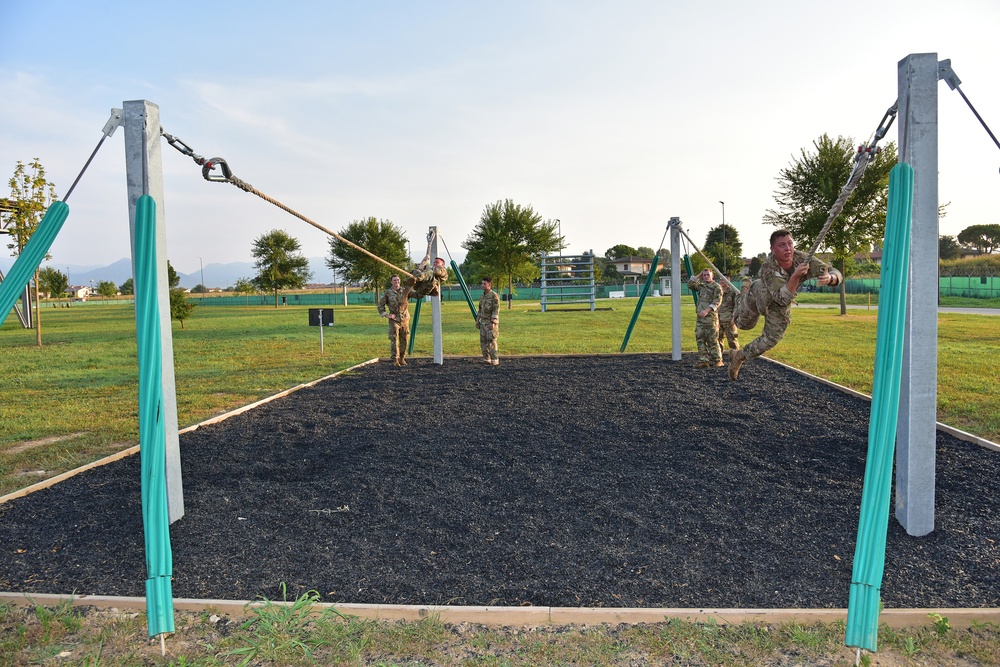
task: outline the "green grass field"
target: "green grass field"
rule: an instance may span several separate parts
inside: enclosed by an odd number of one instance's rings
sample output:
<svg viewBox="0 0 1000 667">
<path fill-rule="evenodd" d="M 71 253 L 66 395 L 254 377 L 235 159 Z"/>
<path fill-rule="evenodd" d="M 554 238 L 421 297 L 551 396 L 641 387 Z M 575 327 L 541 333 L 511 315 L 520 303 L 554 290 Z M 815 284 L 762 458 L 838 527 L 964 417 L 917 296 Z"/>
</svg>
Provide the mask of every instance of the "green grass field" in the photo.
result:
<svg viewBox="0 0 1000 667">
<path fill-rule="evenodd" d="M 35 347 L 34 331 L 25 331 L 13 316 L 0 329 L 0 349 L 4 371 L 0 380 L 0 494 L 5 494 L 137 443 L 137 359 L 132 305 L 110 303 L 43 311 L 43 348 Z M 388 353 L 385 325 L 372 306 L 336 306 L 336 324 L 325 329 L 325 352 L 320 354 L 319 329 L 307 326 L 307 307 L 201 307 L 181 327 L 173 323 L 179 423 L 182 428 L 293 386 Z M 938 420 L 996 442 L 1000 439 L 1000 390 L 992 378 L 1000 345 L 1000 320 L 992 316 L 942 314 L 939 319 Z M 786 338 L 767 356 L 868 394 L 871 390 L 877 310 L 851 310 L 843 317 L 833 305 L 829 309 L 798 308 Z M 637 300 L 617 299 L 599 302 L 599 310 L 560 310 L 541 313 L 537 303 L 518 303 L 501 314 L 501 355 L 618 353 Z M 648 299 L 626 350 L 631 353 L 670 352 L 670 300 Z M 479 355 L 478 335 L 465 302 L 443 303 L 444 350 L 447 355 Z M 422 313 L 414 354 L 432 354 L 430 305 Z M 685 351 L 695 350 L 693 306 L 685 299 L 682 346 Z M 745 343 L 757 332 L 740 332 Z M 812 299 L 836 295 L 806 295 Z"/>
</svg>

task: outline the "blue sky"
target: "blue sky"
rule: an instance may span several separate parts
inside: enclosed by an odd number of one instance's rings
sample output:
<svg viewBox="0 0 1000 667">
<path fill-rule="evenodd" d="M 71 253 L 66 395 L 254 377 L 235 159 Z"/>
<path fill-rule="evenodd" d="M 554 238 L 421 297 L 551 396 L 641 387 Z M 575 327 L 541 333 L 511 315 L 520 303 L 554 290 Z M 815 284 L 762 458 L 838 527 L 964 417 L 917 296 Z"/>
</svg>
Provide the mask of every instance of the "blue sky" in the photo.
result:
<svg viewBox="0 0 1000 667">
<path fill-rule="evenodd" d="M 159 105 L 162 126 L 205 157 L 222 156 L 241 179 L 334 231 L 368 215 L 390 220 L 406 231 L 415 256 L 421 255 L 427 228 L 436 224 L 457 260 L 485 205 L 507 197 L 561 223 L 570 252 L 603 251 L 615 244 L 657 246 L 670 217 L 677 216 L 698 243 L 723 217 L 740 231 L 747 257 L 765 250 L 771 228 L 762 224 L 780 170 L 822 133 L 867 139 L 896 97 L 896 63 L 910 53 L 934 52 L 951 61 L 965 92 L 995 132 L 1000 131 L 1000 49 L 995 48 L 1000 5 L 996 0 L 910 1 L 846 0 L 835 4 L 771 0 L 756 2 L 545 2 L 203 2 L 139 3 L 0 0 L 0 91 L 0 174 L 8 178 L 17 162 L 39 157 L 62 195 L 98 142 L 111 109 L 126 100 L 147 99 Z M 194 272 L 202 264 L 249 261 L 252 240 L 271 229 L 284 229 L 300 240 L 308 257 L 328 254 L 326 235 L 236 187 L 205 182 L 194 162 L 165 146 L 163 160 L 169 259 L 179 271 Z M 940 82 L 940 200 L 951 204 L 940 233 L 955 234 L 968 225 L 997 222 L 1000 152 L 956 93 Z M 54 265 L 103 265 L 130 255 L 122 131 L 105 144 L 69 201 L 71 214 L 52 251 Z"/>
</svg>

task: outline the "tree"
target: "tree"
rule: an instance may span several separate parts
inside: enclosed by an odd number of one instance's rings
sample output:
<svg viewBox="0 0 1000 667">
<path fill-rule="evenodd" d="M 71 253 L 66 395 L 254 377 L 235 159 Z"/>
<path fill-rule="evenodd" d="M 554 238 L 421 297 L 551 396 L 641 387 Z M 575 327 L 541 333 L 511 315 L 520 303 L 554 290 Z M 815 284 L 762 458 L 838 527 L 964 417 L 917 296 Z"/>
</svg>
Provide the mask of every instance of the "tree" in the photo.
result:
<svg viewBox="0 0 1000 667">
<path fill-rule="evenodd" d="M 961 257 L 962 251 L 961 246 L 953 236 L 939 236 L 939 260 L 946 260 L 957 259 Z"/>
<path fill-rule="evenodd" d="M 705 240 L 705 247 L 703 251 L 722 274 L 729 276 L 739 272 L 743 267 L 743 243 L 740 239 L 740 234 L 735 227 L 724 223 L 709 230 Z"/>
<path fill-rule="evenodd" d="M 8 214 L 6 230 L 12 237 L 12 242 L 7 246 L 15 257 L 19 255 L 40 223 L 42 215 L 51 203 L 57 199 L 53 183 L 46 181 L 44 168 L 37 157 L 26 167 L 20 160 L 16 164 L 15 171 L 9 182 L 13 212 Z M 42 346 L 39 295 L 39 273 L 36 268 L 34 279 L 35 321 L 36 327 L 36 346 Z"/>
<path fill-rule="evenodd" d="M 173 289 L 181 285 L 181 278 L 174 269 L 174 266 L 167 259 L 167 287 Z"/>
<path fill-rule="evenodd" d="M 96 289 L 97 293 L 101 295 L 104 299 L 115 297 L 118 293 L 118 287 L 111 281 L 103 280 L 98 283 Z"/>
<path fill-rule="evenodd" d="M 636 248 L 623 244 L 618 244 L 608 249 L 605 253 L 605 259 L 612 260 L 633 256 L 639 256 L 639 252 Z"/>
<path fill-rule="evenodd" d="M 652 258 L 656 253 L 651 247 L 641 246 L 636 249 L 636 255 L 640 257 L 647 258 Z"/>
<path fill-rule="evenodd" d="M 979 253 L 986 254 L 990 254 L 1000 246 L 1000 224 L 980 224 L 967 227 L 958 234 L 958 240 L 961 244 L 974 247 Z"/>
<path fill-rule="evenodd" d="M 608 258 L 599 256 L 595 256 L 595 268 L 599 267 L 599 272 L 602 284 L 614 284 L 620 282 L 622 278 L 615 264 Z"/>
<path fill-rule="evenodd" d="M 407 252 L 407 239 L 402 230 L 390 221 L 369 217 L 362 220 L 355 220 L 339 232 L 340 236 L 390 263 L 408 269 L 410 261 Z M 335 271 L 341 271 L 345 281 L 359 283 L 369 289 L 374 289 L 378 300 L 380 289 L 387 284 L 394 271 L 383 263 L 350 246 L 333 236 L 329 241 L 330 253 L 326 260 L 326 265 Z"/>
<path fill-rule="evenodd" d="M 200 283 L 189 290 L 193 293 L 203 294 L 208 293 L 208 288 Z"/>
<path fill-rule="evenodd" d="M 121 284 L 118 288 L 119 292 L 123 295 L 134 295 L 134 283 L 133 278 L 129 278 Z"/>
<path fill-rule="evenodd" d="M 38 279 L 40 288 L 44 291 L 48 293 L 50 298 L 57 298 L 62 296 L 67 292 L 69 285 L 69 280 L 67 275 L 58 270 L 51 267 L 43 267 L 38 272 Z"/>
<path fill-rule="evenodd" d="M 748 269 L 748 273 L 749 277 L 754 278 L 758 276 L 764 260 L 760 255 L 758 255 L 751 259 Z"/>
<path fill-rule="evenodd" d="M 482 264 L 470 256 L 467 255 L 465 260 L 459 266 L 459 270 L 465 282 L 471 288 L 477 285 L 481 282 L 482 277 L 489 275 L 489 274 Z"/>
<path fill-rule="evenodd" d="M 778 208 L 767 210 L 762 222 L 791 231 L 801 249 L 811 248 L 825 223 L 832 207 L 852 173 L 857 151 L 854 139 L 838 137 L 835 141 L 825 134 L 813 142 L 814 151 L 801 150 L 800 156 L 779 173 L 777 190 L 774 195 Z M 834 221 L 819 250 L 832 250 L 834 262 L 844 271 L 846 259 L 870 250 L 873 245 L 881 244 L 884 237 L 889 172 L 897 161 L 895 144 L 890 142 L 872 159 L 859 183 Z M 846 314 L 846 292 L 842 281 L 840 288 L 842 314 Z"/>
<path fill-rule="evenodd" d="M 250 278 L 242 277 L 238 278 L 232 290 L 238 294 L 246 294 L 246 302 L 249 306 L 249 295 L 255 291 L 255 288 Z"/>
<path fill-rule="evenodd" d="M 258 270 L 258 274 L 252 280 L 255 286 L 261 290 L 273 292 L 275 299 L 275 308 L 278 308 L 278 294 L 280 290 L 301 288 L 312 275 L 308 267 L 308 259 L 301 254 L 299 242 L 282 230 L 273 230 L 253 240 L 252 254 L 255 259 L 254 267 Z"/>
<path fill-rule="evenodd" d="M 486 206 L 476 227 L 462 246 L 469 251 L 469 255 L 489 272 L 498 291 L 507 286 L 512 292 L 515 279 L 531 281 L 541 274 L 535 260 L 544 253 L 558 249 L 560 239 L 556 232 L 557 223 L 553 221 L 543 222 L 540 214 L 536 213 L 531 206 L 523 207 L 507 199 Z M 508 300 L 508 310 L 512 306 Z"/>
<path fill-rule="evenodd" d="M 168 260 L 167 265 L 169 294 L 170 314 L 172 319 L 178 320 L 181 324 L 182 329 L 184 329 L 184 320 L 190 316 L 196 305 L 188 302 L 183 288 L 179 287 L 180 281 L 180 277 Z"/>
<path fill-rule="evenodd" d="M 184 329 L 184 320 L 190 316 L 196 304 L 188 302 L 183 289 L 178 287 L 170 289 L 169 293 L 170 309 L 171 319 L 177 319 L 181 324 L 181 328 Z"/>
</svg>

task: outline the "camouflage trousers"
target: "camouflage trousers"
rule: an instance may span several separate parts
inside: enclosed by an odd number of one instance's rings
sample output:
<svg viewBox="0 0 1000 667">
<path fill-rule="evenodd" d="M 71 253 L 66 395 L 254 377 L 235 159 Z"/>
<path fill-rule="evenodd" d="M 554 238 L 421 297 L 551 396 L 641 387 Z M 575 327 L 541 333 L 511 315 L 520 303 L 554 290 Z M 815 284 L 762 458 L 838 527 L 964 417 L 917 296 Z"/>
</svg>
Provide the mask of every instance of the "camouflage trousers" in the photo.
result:
<svg viewBox="0 0 1000 667">
<path fill-rule="evenodd" d="M 393 319 L 388 321 L 388 335 L 390 343 L 390 352 L 392 360 L 399 359 L 401 355 L 405 357 L 409 336 L 409 319 L 398 321 Z"/>
<path fill-rule="evenodd" d="M 739 349 L 738 334 L 738 329 L 732 321 L 734 313 L 720 310 L 718 313 L 719 325 L 719 332 L 718 339 L 720 344 L 724 349 L 727 343 L 730 350 L 734 350 Z"/>
<path fill-rule="evenodd" d="M 695 333 L 698 346 L 699 361 L 714 364 L 722 361 L 722 357 L 721 348 L 719 344 L 719 321 L 716 313 L 712 312 L 710 316 L 697 318 Z"/>
<path fill-rule="evenodd" d="M 484 360 L 499 361 L 498 350 L 498 338 L 499 328 L 498 323 L 480 323 L 480 340 L 482 355 Z"/>
<path fill-rule="evenodd" d="M 759 356 L 776 345 L 783 337 L 791 320 L 791 305 L 781 306 L 769 301 L 767 308 L 762 313 L 755 297 L 755 292 L 752 288 L 750 293 L 741 295 L 737 299 L 737 305 L 734 315 L 735 324 L 740 329 L 751 329 L 755 327 L 762 314 L 764 318 L 764 326 L 760 336 L 742 347 L 746 362 Z"/>
</svg>

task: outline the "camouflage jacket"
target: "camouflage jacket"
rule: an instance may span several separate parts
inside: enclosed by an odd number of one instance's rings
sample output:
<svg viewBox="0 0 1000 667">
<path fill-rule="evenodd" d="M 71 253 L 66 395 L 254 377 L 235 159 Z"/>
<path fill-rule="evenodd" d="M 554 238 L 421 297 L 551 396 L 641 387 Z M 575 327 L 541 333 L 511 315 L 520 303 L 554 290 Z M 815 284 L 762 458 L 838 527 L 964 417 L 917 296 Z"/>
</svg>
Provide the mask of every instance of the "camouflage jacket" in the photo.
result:
<svg viewBox="0 0 1000 667">
<path fill-rule="evenodd" d="M 790 306 L 794 299 L 795 295 L 787 289 L 786 284 L 789 279 L 794 268 L 804 262 L 808 254 L 802 251 L 794 250 L 793 267 L 792 271 L 785 271 L 775 259 L 773 254 L 769 254 L 767 259 L 762 266 L 758 278 L 765 288 L 756 292 L 759 311 L 764 313 L 771 301 L 780 307 Z M 809 270 L 803 281 L 817 277 L 829 271 L 829 265 L 814 257 L 809 263 Z"/>
<path fill-rule="evenodd" d="M 495 291 L 491 290 L 482 294 L 479 302 L 478 323 L 491 323 L 493 319 L 498 319 L 499 315 L 500 303 L 499 295 Z"/>
<path fill-rule="evenodd" d="M 725 287 L 723 290 L 721 303 L 718 309 L 720 320 L 731 320 L 734 312 L 735 311 L 736 299 L 738 292 L 731 287 Z"/>
<path fill-rule="evenodd" d="M 377 303 L 377 308 L 380 315 L 385 316 L 387 311 L 395 316 L 396 320 L 403 321 L 409 319 L 410 315 L 408 309 L 408 300 L 404 298 L 404 289 L 395 289 L 390 286 L 385 291 Z"/>
<path fill-rule="evenodd" d="M 696 277 L 688 280 L 688 286 L 696 296 L 696 310 L 699 312 L 708 309 L 716 312 L 722 302 L 722 286 L 717 282 L 705 282 Z"/>
<path fill-rule="evenodd" d="M 440 282 L 448 280 L 448 270 L 445 266 L 413 270 L 412 276 L 413 284 L 411 296 L 417 298 L 423 297 L 434 292 L 434 289 L 439 286 Z"/>
</svg>

